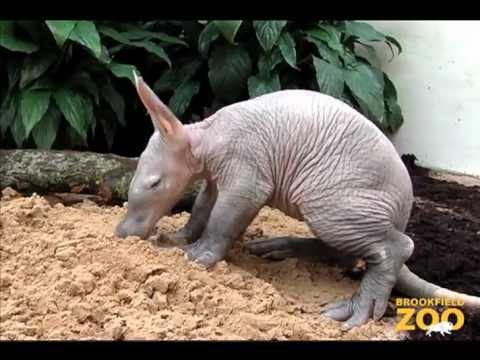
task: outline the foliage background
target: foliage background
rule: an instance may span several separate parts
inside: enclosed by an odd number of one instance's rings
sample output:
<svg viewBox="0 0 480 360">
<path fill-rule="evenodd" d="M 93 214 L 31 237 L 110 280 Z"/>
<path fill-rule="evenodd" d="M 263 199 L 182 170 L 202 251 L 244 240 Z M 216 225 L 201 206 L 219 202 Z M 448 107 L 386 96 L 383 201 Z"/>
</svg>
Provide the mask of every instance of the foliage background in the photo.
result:
<svg viewBox="0 0 480 360">
<path fill-rule="evenodd" d="M 133 81 L 133 71 L 140 73 L 184 123 L 200 120 L 224 105 L 281 89 L 304 88 L 323 92 L 342 100 L 359 110 L 385 132 L 394 133 L 404 121 L 394 85 L 378 64 L 372 42 L 383 42 L 394 57 L 402 51 L 397 40 L 376 30 L 370 24 L 354 21 L 161 21 L 128 22 L 96 21 L 0 21 L 0 137 L 3 148 L 83 149 L 137 156 L 152 132 L 150 121 L 142 121 L 146 114 L 136 96 Z"/>
</svg>

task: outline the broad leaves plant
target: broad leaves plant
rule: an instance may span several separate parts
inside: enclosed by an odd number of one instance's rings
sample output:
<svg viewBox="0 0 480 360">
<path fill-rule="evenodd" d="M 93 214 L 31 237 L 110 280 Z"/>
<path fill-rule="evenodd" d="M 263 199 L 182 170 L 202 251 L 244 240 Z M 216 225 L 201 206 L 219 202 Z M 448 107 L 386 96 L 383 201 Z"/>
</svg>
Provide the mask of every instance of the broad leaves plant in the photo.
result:
<svg viewBox="0 0 480 360">
<path fill-rule="evenodd" d="M 126 126 L 125 111 L 125 103 L 126 95 L 117 90 L 118 79 L 127 79 L 134 83 L 133 71 L 138 71 L 135 65 L 116 61 L 114 56 L 133 49 L 140 50 L 142 56 L 151 56 L 164 62 L 167 66 L 171 66 L 171 61 L 165 50 L 170 45 L 187 46 L 182 40 L 170 35 L 146 30 L 139 24 L 83 21 L 0 21 L 0 60 L 6 70 L 6 86 L 0 93 L 0 109 L 1 137 L 5 138 L 10 133 L 17 147 L 21 147 L 31 138 L 38 149 L 48 149 L 52 147 L 62 127 L 68 138 L 67 146 L 87 145 L 88 137 L 94 134 L 99 123 L 102 128 L 107 144 L 111 147 L 117 126 Z"/>
<path fill-rule="evenodd" d="M 29 145 L 41 148 L 87 146 L 90 139 L 101 129 L 107 145 L 111 148 L 119 127 L 127 126 L 127 110 L 144 114 L 144 110 L 131 100 L 134 89 L 128 82 L 134 83 L 134 72 L 141 73 L 176 114 L 184 121 L 190 121 L 194 116 L 200 118 L 224 105 L 283 89 L 303 88 L 322 92 L 337 98 L 355 107 L 384 131 L 393 133 L 402 125 L 403 119 L 394 84 L 377 65 L 374 43 L 384 43 L 393 56 L 403 50 L 397 40 L 376 30 L 370 24 L 354 21 L 253 21 L 231 20 L 167 21 L 114 22 L 110 21 L 48 21 L 0 21 L 0 139 L 11 139 L 17 147 Z"/>
<path fill-rule="evenodd" d="M 381 33 L 368 24 L 355 21 L 342 21 L 332 22 L 322 21 L 306 23 L 276 20 L 272 21 L 199 21 L 196 25 L 189 24 L 186 39 L 190 46 L 178 50 L 172 67 L 164 72 L 155 83 L 155 88 L 161 95 L 172 98 L 169 104 L 178 116 L 184 116 L 189 108 L 188 103 L 205 93 L 213 93 L 212 104 L 223 105 L 283 89 L 302 88 L 319 91 L 337 98 L 356 108 L 386 132 L 394 132 L 401 126 L 403 119 L 394 85 L 388 77 L 376 64 L 376 53 L 371 43 L 383 42 L 394 55 L 401 54 L 402 48 L 397 40 Z M 368 56 L 361 56 L 360 48 L 366 49 Z"/>
</svg>

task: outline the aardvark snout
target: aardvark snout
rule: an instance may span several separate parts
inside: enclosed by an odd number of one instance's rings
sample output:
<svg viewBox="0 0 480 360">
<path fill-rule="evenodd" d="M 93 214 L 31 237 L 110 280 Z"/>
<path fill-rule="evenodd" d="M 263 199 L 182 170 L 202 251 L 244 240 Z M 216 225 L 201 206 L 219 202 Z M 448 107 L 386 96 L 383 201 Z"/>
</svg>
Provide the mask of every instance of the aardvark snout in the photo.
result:
<svg viewBox="0 0 480 360">
<path fill-rule="evenodd" d="M 125 238 L 129 236 L 137 236 L 143 239 L 147 238 L 149 234 L 150 230 L 143 218 L 138 217 L 134 218 L 127 216 L 118 224 L 114 232 L 115 236 L 121 238 Z"/>
</svg>

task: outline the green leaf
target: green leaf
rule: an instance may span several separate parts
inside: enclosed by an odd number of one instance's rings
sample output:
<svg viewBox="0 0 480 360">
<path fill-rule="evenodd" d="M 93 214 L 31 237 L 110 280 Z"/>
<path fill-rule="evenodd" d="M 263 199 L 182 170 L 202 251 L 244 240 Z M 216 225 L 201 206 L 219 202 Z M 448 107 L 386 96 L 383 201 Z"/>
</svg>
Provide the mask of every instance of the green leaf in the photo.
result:
<svg viewBox="0 0 480 360">
<path fill-rule="evenodd" d="M 251 72 L 252 64 L 248 53 L 244 48 L 228 44 L 224 46 L 216 48 L 213 52 L 209 62 L 209 70 L 208 75 L 211 87 L 216 96 L 222 100 L 231 101 L 235 101 L 246 86 L 247 80 Z"/>
<path fill-rule="evenodd" d="M 249 77 L 248 82 L 248 88 L 250 99 L 265 94 L 277 91 L 281 89 L 280 79 L 278 74 L 274 74 L 274 75 L 267 78 L 264 78 L 260 76 L 253 76 Z"/>
<path fill-rule="evenodd" d="M 100 58 L 102 53 L 101 41 L 95 25 L 92 21 L 78 21 L 68 38 L 78 43 L 91 50 L 95 56 L 95 57 Z"/>
<path fill-rule="evenodd" d="M 344 88 L 344 80 L 342 70 L 335 66 L 317 57 L 313 56 L 313 64 L 315 69 L 317 82 L 320 92 L 330 95 L 336 98 L 340 98 L 342 96 Z"/>
<path fill-rule="evenodd" d="M 33 82 L 31 86 L 29 86 L 29 90 L 42 90 L 51 89 L 55 87 L 55 85 L 53 81 L 47 76 L 43 76 Z"/>
<path fill-rule="evenodd" d="M 118 42 L 123 44 L 130 45 L 131 43 L 130 39 L 126 36 L 115 29 L 111 27 L 105 26 L 99 26 L 97 31 L 101 34 L 106 36 Z"/>
<path fill-rule="evenodd" d="M 397 93 L 394 85 L 385 73 L 384 76 L 384 94 L 386 109 L 386 121 L 387 125 L 392 132 L 396 131 L 400 128 L 404 121 L 402 111 L 398 103 Z"/>
<path fill-rule="evenodd" d="M 331 64 L 337 66 L 335 67 L 340 67 L 341 65 L 338 54 L 339 53 L 333 50 L 322 41 L 315 38 L 311 36 L 307 36 L 305 39 L 310 42 L 314 44 L 316 47 L 320 56 Z"/>
<path fill-rule="evenodd" d="M 93 105 L 90 99 L 79 92 L 75 92 L 70 89 L 64 88 L 59 88 L 53 95 L 55 101 L 60 110 L 63 114 L 68 122 L 84 140 L 86 139 L 88 130 L 93 120 Z"/>
<path fill-rule="evenodd" d="M 168 56 L 164 50 L 161 46 L 156 44 L 149 40 L 137 41 L 132 41 L 127 37 L 127 33 L 121 33 L 114 29 L 110 27 L 104 27 L 99 28 L 99 32 L 111 38 L 120 43 L 125 45 L 143 48 L 164 60 L 171 68 L 171 62 Z M 114 50 L 118 51 L 120 48 Z"/>
<path fill-rule="evenodd" d="M 391 44 L 392 44 L 397 47 L 398 53 L 399 56 L 403 50 L 400 44 L 394 37 L 390 36 L 387 36 L 385 37 L 387 41 L 386 42 L 387 44 L 390 48 L 392 52 L 393 57 L 394 56 L 394 52 L 392 47 Z"/>
<path fill-rule="evenodd" d="M 20 108 L 20 112 L 24 127 L 25 131 L 26 137 L 28 137 L 31 131 L 39 121 L 40 121 L 47 111 L 49 106 L 51 94 L 50 90 L 29 90 L 25 90 L 21 93 Z"/>
<path fill-rule="evenodd" d="M 149 39 L 147 40 L 156 39 L 168 44 L 176 44 L 185 46 L 189 46 L 186 42 L 180 39 L 161 32 L 154 32 L 142 30 L 132 30 L 121 33 L 129 40 L 142 40 Z"/>
<path fill-rule="evenodd" d="M 134 86 L 135 84 L 135 79 L 133 74 L 134 70 L 138 75 L 138 71 L 134 65 L 117 63 L 112 61 L 109 65 L 109 68 L 113 75 L 114 75 L 119 78 L 125 78 L 129 79 L 132 83 Z"/>
<path fill-rule="evenodd" d="M 169 101 L 169 108 L 179 117 L 183 115 L 187 109 L 193 97 L 199 92 L 200 88 L 200 83 L 197 81 L 188 81 L 185 82 L 177 88 L 172 96 Z"/>
<path fill-rule="evenodd" d="M 34 52 L 38 50 L 38 45 L 34 44 L 35 43 L 20 38 L 15 35 L 15 26 L 14 21 L 0 20 L 0 46 L 12 51 L 25 53 L 29 54 Z"/>
<path fill-rule="evenodd" d="M 187 43 L 177 37 L 169 35 L 163 32 L 145 30 L 152 27 L 147 24 L 148 23 L 143 23 L 139 25 L 123 22 L 115 22 L 115 27 L 122 31 L 122 35 L 126 37 L 130 40 L 142 40 L 146 39 L 150 40 L 155 39 L 160 41 L 166 44 L 175 44 L 189 47 Z M 164 24 L 167 23 L 171 23 L 175 26 L 181 26 L 181 22 L 160 21 Z"/>
<path fill-rule="evenodd" d="M 51 149 L 57 135 L 60 123 L 61 115 L 60 111 L 56 107 L 51 105 L 39 123 L 33 128 L 32 133 L 33 138 L 38 148 L 47 150 Z"/>
<path fill-rule="evenodd" d="M 94 115 L 93 120 L 90 128 L 92 136 L 93 137 L 95 137 L 95 134 L 97 126 L 97 117 L 95 116 Z"/>
<path fill-rule="evenodd" d="M 402 46 L 400 44 L 394 37 L 390 36 L 386 36 L 387 41 L 393 44 L 397 47 L 399 54 L 403 51 Z"/>
<path fill-rule="evenodd" d="M 343 101 L 345 103 L 350 106 L 350 107 L 355 108 L 355 106 L 352 102 L 351 99 L 350 99 L 346 96 L 342 96 L 339 100 Z"/>
<path fill-rule="evenodd" d="M 16 145 L 20 148 L 26 138 L 25 130 L 23 124 L 22 118 L 19 115 L 20 94 L 16 91 L 9 96 L 4 100 L 0 109 L 0 126 L 2 133 L 2 137 L 6 132 L 8 128 L 9 128 Z"/>
<path fill-rule="evenodd" d="M 178 87 L 181 83 L 181 79 L 179 79 L 177 75 L 179 71 L 177 67 L 173 69 L 169 69 L 163 73 L 161 77 L 154 83 L 153 87 L 154 91 L 159 92 L 165 92 L 173 90 Z"/>
<path fill-rule="evenodd" d="M 389 47 L 392 53 L 392 57 L 396 55 L 393 49 L 392 44 L 397 47 L 398 53 L 399 55 L 402 51 L 402 48 L 398 41 L 394 38 L 390 36 L 387 36 L 382 33 L 378 31 L 372 26 L 366 23 L 354 21 L 348 21 L 345 27 L 345 31 L 348 36 L 352 36 L 359 39 L 363 41 L 374 41 L 372 42 L 384 41 Z"/>
<path fill-rule="evenodd" d="M 404 120 L 401 108 L 397 102 L 393 100 L 390 100 L 386 101 L 387 110 L 386 115 L 386 121 L 389 128 L 392 132 L 396 132 L 401 126 L 402 125 Z"/>
<path fill-rule="evenodd" d="M 339 54 L 344 63 L 344 67 L 348 68 L 352 68 L 356 66 L 357 62 L 357 59 L 354 53 L 347 48 L 344 48 Z"/>
<path fill-rule="evenodd" d="M 125 127 L 126 126 L 125 115 L 125 104 L 123 98 L 115 89 L 109 82 L 102 87 L 101 92 L 104 99 L 110 106 L 117 118 L 121 125 Z"/>
<path fill-rule="evenodd" d="M 87 144 L 86 137 L 84 137 L 77 132 L 72 126 L 68 125 L 66 128 L 66 133 L 68 140 L 68 144 L 70 148 L 74 148 L 78 146 L 86 146 Z"/>
<path fill-rule="evenodd" d="M 267 52 L 269 52 L 277 42 L 282 30 L 286 25 L 288 21 L 253 21 L 253 25 L 256 33 L 256 36 L 263 49 Z"/>
<path fill-rule="evenodd" d="M 281 51 L 276 47 L 274 50 L 268 53 L 261 53 L 258 62 L 258 66 L 259 72 L 261 77 L 266 78 L 270 77 L 270 73 L 274 70 L 276 66 L 282 62 L 283 58 Z"/>
<path fill-rule="evenodd" d="M 77 21 L 60 21 L 56 20 L 50 21 L 45 21 L 45 22 L 50 30 L 55 40 L 59 47 L 63 47 L 64 44 L 77 24 Z"/>
<path fill-rule="evenodd" d="M 153 87 L 155 91 L 162 92 L 174 90 L 185 82 L 191 79 L 195 74 L 201 66 L 203 62 L 199 58 L 191 60 L 180 66 L 175 67 L 164 72 L 160 78 L 155 82 Z"/>
<path fill-rule="evenodd" d="M 102 63 L 107 65 L 110 64 L 111 60 L 110 56 L 109 51 L 106 47 L 102 45 L 101 53 L 99 58 L 98 60 Z"/>
<path fill-rule="evenodd" d="M 361 22 L 355 21 L 347 21 L 345 25 L 345 31 L 348 36 L 353 36 L 358 38 L 364 41 L 382 41 L 386 40 L 385 35 L 376 30 L 369 24 Z"/>
<path fill-rule="evenodd" d="M 378 73 L 371 67 L 363 63 L 359 63 L 353 70 L 347 69 L 344 72 L 345 82 L 362 109 L 368 117 L 372 116 L 373 120 L 381 123 L 385 109 L 383 95 L 384 85 L 383 80 L 383 76 L 380 77 Z"/>
<path fill-rule="evenodd" d="M 15 91 L 15 93 L 6 96 L 2 103 L 0 110 L 0 130 L 3 137 L 7 130 L 12 124 L 16 118 L 17 114 L 18 105 L 19 99 L 18 95 Z"/>
<path fill-rule="evenodd" d="M 89 73 L 85 71 L 81 71 L 75 73 L 69 80 L 67 84 L 69 88 L 79 88 L 84 90 L 90 94 L 93 97 L 96 104 L 99 105 L 100 98 L 99 97 L 99 92 L 96 84 L 93 80 Z"/>
<path fill-rule="evenodd" d="M 234 40 L 237 33 L 243 21 L 223 21 L 215 20 L 217 21 L 213 21 L 213 23 L 217 28 L 223 36 L 229 43 L 234 44 Z"/>
<path fill-rule="evenodd" d="M 365 48 L 367 52 L 367 56 L 369 61 L 372 62 L 377 65 L 380 64 L 377 54 L 374 47 L 370 45 L 357 41 L 357 43 L 361 45 Z"/>
<path fill-rule="evenodd" d="M 215 23 L 208 23 L 204 28 L 200 34 L 198 40 L 198 50 L 202 56 L 207 56 L 211 43 L 215 41 L 220 35 L 220 33 L 218 29 L 214 24 Z"/>
<path fill-rule="evenodd" d="M 392 99 L 396 101 L 397 101 L 397 93 L 394 85 L 388 76 L 384 72 L 383 76 L 384 82 L 384 96 L 386 100 L 388 99 Z"/>
<path fill-rule="evenodd" d="M 105 137 L 107 144 L 107 146 L 109 150 L 112 148 L 115 136 L 116 131 L 118 127 L 117 123 L 115 122 L 106 120 L 106 118 L 102 116 L 99 117 L 99 118 Z"/>
<path fill-rule="evenodd" d="M 283 32 L 278 41 L 278 45 L 280 49 L 282 55 L 286 62 L 294 69 L 299 70 L 299 69 L 296 65 L 296 53 L 295 42 L 291 34 L 287 32 Z"/>
<path fill-rule="evenodd" d="M 330 24 L 324 24 L 326 23 L 322 24 L 318 24 L 317 27 L 318 29 L 322 30 L 327 33 L 330 39 L 334 39 L 336 43 L 337 42 L 340 42 L 341 38 L 341 32 L 340 28 L 334 26 Z"/>
<path fill-rule="evenodd" d="M 120 51 L 124 49 L 127 45 L 123 44 L 120 44 L 109 48 L 109 53 L 113 55 L 114 54 L 115 54 Z"/>
<path fill-rule="evenodd" d="M 12 58 L 7 61 L 7 67 L 8 77 L 9 83 L 8 88 L 9 92 L 16 84 L 19 80 L 20 79 L 21 69 L 20 62 L 17 58 Z"/>
<path fill-rule="evenodd" d="M 38 78 L 53 64 L 56 59 L 55 54 L 51 53 L 38 53 L 25 58 L 21 71 L 20 88 L 23 88 L 27 85 L 32 81 Z"/>
<path fill-rule="evenodd" d="M 171 61 L 166 53 L 162 47 L 150 41 L 146 40 L 142 41 L 140 41 L 132 42 L 131 45 L 138 47 L 144 48 L 144 49 L 157 56 L 163 60 L 167 63 L 170 68 L 172 65 Z"/>
<path fill-rule="evenodd" d="M 14 120 L 12 125 L 10 127 L 10 131 L 15 142 L 18 148 L 22 147 L 23 144 L 27 137 L 23 123 L 23 122 L 20 116 L 16 116 Z"/>
<path fill-rule="evenodd" d="M 314 29 L 306 32 L 307 34 L 316 39 L 324 41 L 330 48 L 338 52 L 343 52 L 343 45 L 341 42 L 341 33 L 334 27 L 330 25 L 318 25 L 318 27 Z"/>
</svg>

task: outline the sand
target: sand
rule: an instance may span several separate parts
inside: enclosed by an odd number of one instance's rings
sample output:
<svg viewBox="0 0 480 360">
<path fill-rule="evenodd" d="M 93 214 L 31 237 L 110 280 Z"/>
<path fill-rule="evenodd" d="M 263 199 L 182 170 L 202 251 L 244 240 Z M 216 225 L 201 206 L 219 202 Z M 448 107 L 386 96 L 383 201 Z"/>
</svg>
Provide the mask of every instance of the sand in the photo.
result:
<svg viewBox="0 0 480 360">
<path fill-rule="evenodd" d="M 41 196 L 22 197 L 6 188 L 0 203 L 0 339 L 98 339 L 131 340 L 137 339 L 166 340 L 180 339 L 233 340 L 384 340 L 400 338 L 394 328 L 397 320 L 390 317 L 344 332 L 340 324 L 321 315 L 321 310 L 327 303 L 352 295 L 359 283 L 344 276 L 340 269 L 296 259 L 273 262 L 250 255 L 242 245 L 245 240 L 285 235 L 305 236 L 311 234 L 305 225 L 275 210 L 264 208 L 225 260 L 208 270 L 187 260 L 183 251 L 165 242 L 160 234 L 173 232 L 187 222 L 189 214 L 183 213 L 164 218 L 158 223 L 156 232 L 147 240 L 131 237 L 122 240 L 113 236 L 113 230 L 126 211 L 123 207 L 100 207 L 88 201 L 69 207 L 50 203 Z"/>
</svg>

